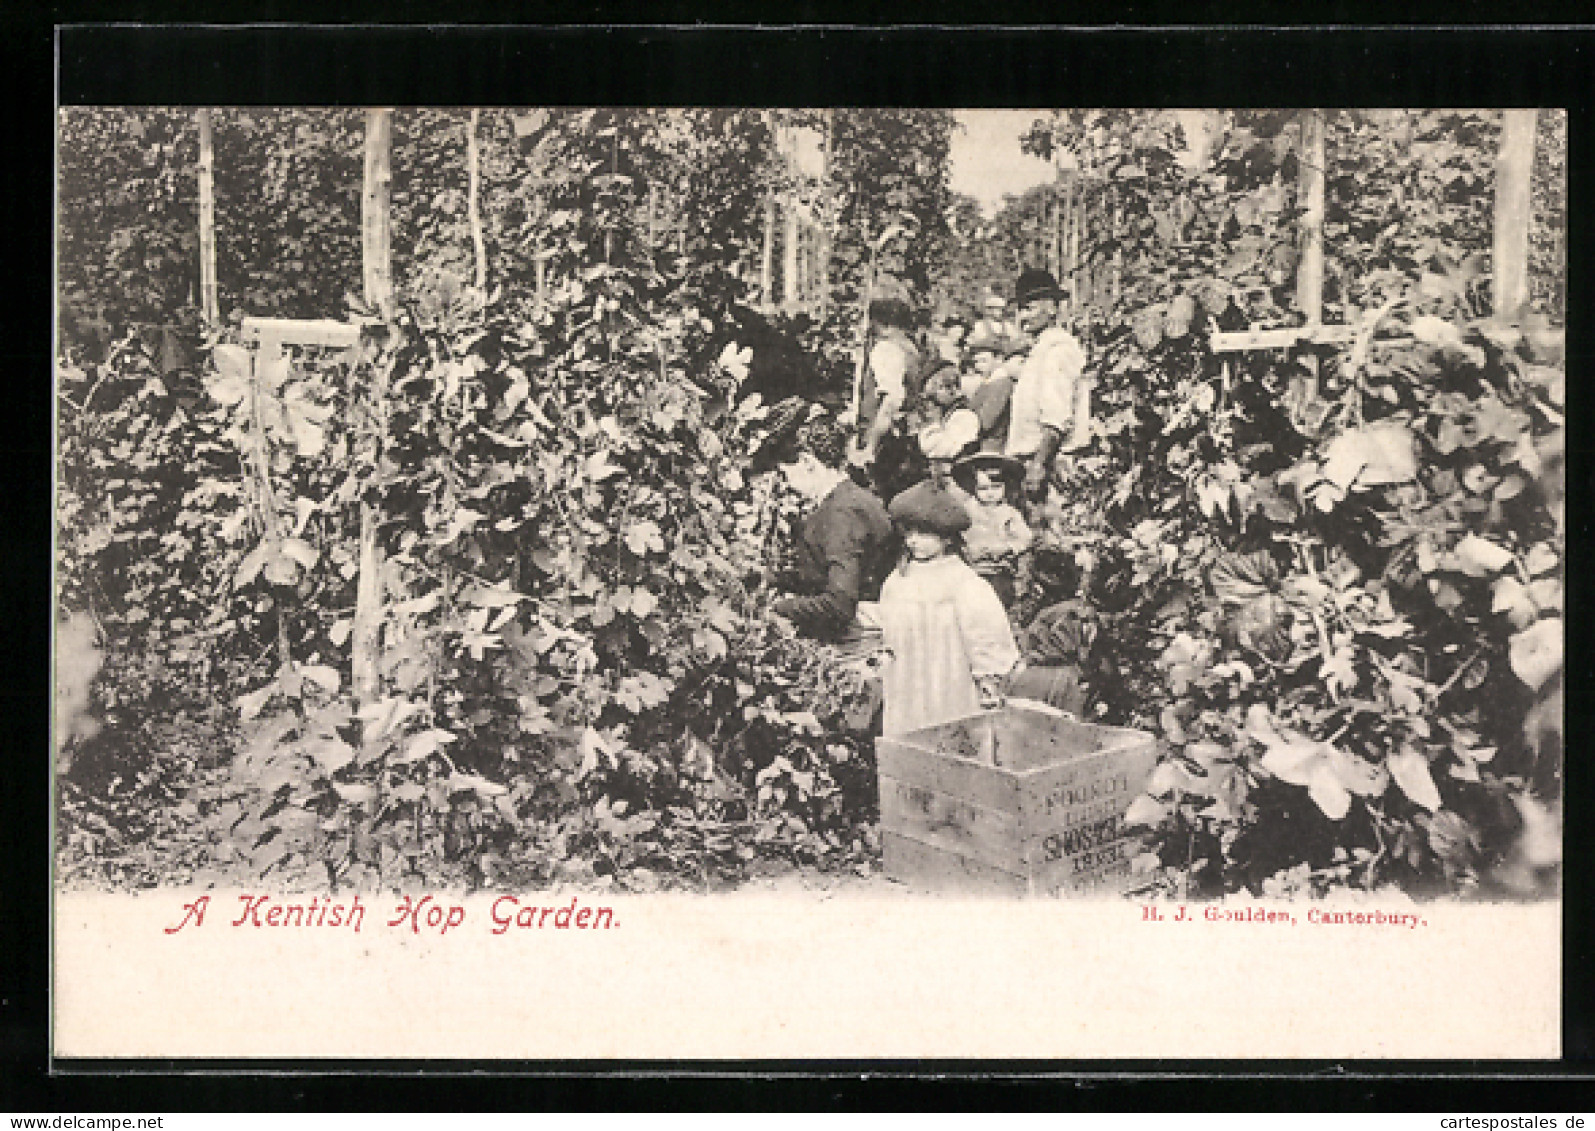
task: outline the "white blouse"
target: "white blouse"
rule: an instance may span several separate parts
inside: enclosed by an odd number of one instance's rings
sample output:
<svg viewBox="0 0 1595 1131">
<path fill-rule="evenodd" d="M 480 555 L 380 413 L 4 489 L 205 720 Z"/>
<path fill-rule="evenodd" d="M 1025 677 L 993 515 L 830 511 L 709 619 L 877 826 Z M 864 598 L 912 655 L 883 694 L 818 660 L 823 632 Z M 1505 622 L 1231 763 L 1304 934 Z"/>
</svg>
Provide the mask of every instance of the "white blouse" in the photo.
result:
<svg viewBox="0 0 1595 1131">
<path fill-rule="evenodd" d="M 888 657 L 883 672 L 884 711 L 883 734 L 895 735 L 974 714 L 981 710 L 976 678 L 1008 675 L 1020 658 L 1005 609 L 991 585 L 956 556 L 950 555 L 926 562 L 904 562 L 884 582 L 878 613 Z"/>
</svg>

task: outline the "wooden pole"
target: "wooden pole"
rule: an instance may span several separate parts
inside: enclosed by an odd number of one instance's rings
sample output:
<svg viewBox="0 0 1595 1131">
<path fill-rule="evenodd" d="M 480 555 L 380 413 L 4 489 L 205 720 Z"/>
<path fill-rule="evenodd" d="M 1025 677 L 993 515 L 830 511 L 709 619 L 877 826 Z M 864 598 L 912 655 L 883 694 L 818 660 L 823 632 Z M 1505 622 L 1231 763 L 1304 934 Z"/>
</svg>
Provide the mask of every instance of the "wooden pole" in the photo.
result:
<svg viewBox="0 0 1595 1131">
<path fill-rule="evenodd" d="M 765 201 L 765 209 L 760 274 L 760 307 L 767 312 L 773 300 L 774 233 L 776 222 L 776 203 L 772 196 Z"/>
<path fill-rule="evenodd" d="M 1051 271 L 1055 279 L 1061 278 L 1063 274 L 1063 227 L 1066 204 L 1062 174 L 1060 169 L 1055 175 L 1055 181 L 1049 193 L 1052 201 L 1052 221 L 1049 235 L 1050 241 L 1052 266 Z"/>
<path fill-rule="evenodd" d="M 362 252 L 364 295 L 367 305 L 378 310 L 387 318 L 392 314 L 391 232 L 390 192 L 391 186 L 391 110 L 373 109 L 366 112 L 366 131 L 364 157 L 364 182 L 362 200 Z"/>
<path fill-rule="evenodd" d="M 1070 174 L 1065 236 L 1065 266 L 1068 277 L 1067 285 L 1072 312 L 1078 312 L 1080 303 L 1079 268 L 1079 246 L 1080 204 L 1077 175 Z"/>
<path fill-rule="evenodd" d="M 798 243 L 799 249 L 797 283 L 797 305 L 799 309 L 807 309 L 810 298 L 810 290 L 812 283 L 812 242 L 809 231 L 809 225 L 805 222 L 798 225 Z"/>
<path fill-rule="evenodd" d="M 1517 317 L 1528 303 L 1528 244 L 1532 205 L 1531 192 L 1537 118 L 1536 110 L 1505 110 L 1503 114 L 1503 125 L 1496 169 L 1496 194 L 1494 224 L 1492 296 L 1495 317 L 1505 320 Z"/>
<path fill-rule="evenodd" d="M 789 196 L 785 212 L 782 282 L 782 305 L 788 314 L 794 313 L 799 302 L 800 227 L 795 198 Z"/>
<path fill-rule="evenodd" d="M 855 361 L 855 369 L 850 409 L 852 419 L 856 422 L 861 405 L 861 396 L 869 346 L 869 308 L 872 303 L 876 268 L 876 249 L 870 244 L 865 273 L 858 336 L 858 351 Z M 868 244 L 868 230 L 866 226 L 864 234 Z"/>
<path fill-rule="evenodd" d="M 1116 188 L 1113 193 L 1112 216 L 1112 227 L 1113 249 L 1111 275 L 1110 302 L 1111 307 L 1116 309 L 1120 301 L 1123 257 L 1120 233 L 1122 222 L 1122 210 L 1118 192 Z"/>
<path fill-rule="evenodd" d="M 219 324 L 219 306 L 216 271 L 214 174 L 214 147 L 210 109 L 199 109 L 197 113 L 199 145 L 198 187 L 201 309 L 205 326 L 213 328 Z"/>
<path fill-rule="evenodd" d="M 832 215 L 833 200 L 831 193 L 832 155 L 834 124 L 834 110 L 828 108 L 824 113 L 824 133 L 823 137 L 821 179 L 819 190 L 819 218 L 820 226 L 817 250 L 817 309 L 819 321 L 823 321 L 827 317 L 829 304 Z"/>
<path fill-rule="evenodd" d="M 477 136 L 480 110 L 473 107 L 469 121 L 467 139 L 468 181 L 468 218 L 475 259 L 475 285 L 478 291 L 485 294 L 487 281 L 487 261 L 479 199 L 480 163 Z"/>
<path fill-rule="evenodd" d="M 362 264 L 366 303 L 387 318 L 392 318 L 391 237 L 390 191 L 391 183 L 391 110 L 367 110 L 364 177 L 362 200 Z M 360 509 L 357 592 L 351 636 L 352 688 L 357 707 L 371 706 L 380 697 L 379 656 L 383 603 L 381 583 L 382 557 L 377 539 L 378 517 L 371 503 L 361 500 Z M 380 431 L 385 393 L 378 375 L 379 366 L 374 366 L 372 385 L 369 391 L 369 426 Z"/>
<path fill-rule="evenodd" d="M 650 179 L 648 183 L 647 218 L 647 224 L 648 240 L 647 245 L 650 256 L 654 254 L 657 242 L 657 209 L 658 187 L 656 183 Z"/>
<path fill-rule="evenodd" d="M 263 343 L 252 363 L 249 390 L 251 418 L 249 431 L 257 477 L 265 541 L 272 556 L 280 553 L 282 538 L 274 491 L 271 480 L 270 459 L 262 400 L 262 376 L 282 360 L 281 344 L 273 340 Z M 277 596 L 277 638 L 280 666 L 287 669 L 292 659 L 288 631 L 286 604 L 279 592 Z"/>
<path fill-rule="evenodd" d="M 1297 280 L 1297 301 L 1306 325 L 1313 326 L 1322 323 L 1322 294 L 1324 270 L 1323 232 L 1325 209 L 1325 118 L 1322 110 L 1307 110 L 1302 113 L 1299 159 L 1298 198 L 1301 210 L 1300 231 L 1300 255 Z"/>
</svg>

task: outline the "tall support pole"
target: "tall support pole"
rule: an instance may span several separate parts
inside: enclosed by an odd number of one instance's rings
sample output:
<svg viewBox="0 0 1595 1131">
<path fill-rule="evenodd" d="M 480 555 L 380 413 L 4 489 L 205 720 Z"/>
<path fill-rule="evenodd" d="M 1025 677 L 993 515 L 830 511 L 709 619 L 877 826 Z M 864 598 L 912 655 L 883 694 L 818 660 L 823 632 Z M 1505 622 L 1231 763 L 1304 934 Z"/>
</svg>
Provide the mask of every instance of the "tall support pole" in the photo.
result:
<svg viewBox="0 0 1595 1131">
<path fill-rule="evenodd" d="M 1068 280 L 1067 286 L 1072 313 L 1077 313 L 1081 304 L 1079 244 L 1081 202 L 1077 174 L 1071 174 L 1069 182 L 1068 205 L 1066 220 L 1064 259 Z"/>
<path fill-rule="evenodd" d="M 1112 197 L 1111 228 L 1113 244 L 1109 305 L 1116 311 L 1121 297 L 1121 288 L 1123 269 L 1123 256 L 1121 236 L 1122 218 L 1122 208 L 1117 188 L 1114 188 Z"/>
<path fill-rule="evenodd" d="M 366 131 L 364 155 L 364 183 L 362 199 L 362 252 L 364 295 L 367 305 L 379 310 L 386 316 L 391 314 L 392 301 L 390 192 L 391 188 L 391 110 L 374 109 L 366 111 Z"/>
<path fill-rule="evenodd" d="M 199 141 L 198 189 L 201 311 L 205 326 L 213 328 L 219 324 L 219 306 L 216 269 L 214 172 L 214 147 L 210 109 L 198 109 L 197 114 Z"/>
<path fill-rule="evenodd" d="M 1537 116 L 1536 110 L 1506 110 L 1503 115 L 1503 125 L 1496 169 L 1496 198 L 1494 219 L 1492 297 L 1496 318 L 1511 319 L 1520 314 L 1528 302 L 1528 244 L 1532 207 L 1531 190 Z"/>
<path fill-rule="evenodd" d="M 1297 302 L 1307 326 L 1321 325 L 1324 266 L 1323 234 L 1325 210 L 1325 120 L 1323 110 L 1307 110 L 1302 113 L 1299 161 L 1298 194 L 1301 209 L 1300 232 L 1300 255 L 1297 280 Z"/>
<path fill-rule="evenodd" d="M 789 196 L 786 207 L 783 238 L 782 305 L 789 315 L 795 312 L 800 301 L 800 224 L 795 198 Z"/>
<path fill-rule="evenodd" d="M 760 272 L 760 308 L 768 312 L 773 299 L 774 237 L 776 222 L 776 204 L 773 197 L 767 199 L 765 204 Z"/>
<path fill-rule="evenodd" d="M 876 247 L 869 243 L 867 224 L 862 231 L 870 250 L 865 269 L 858 333 L 858 351 L 856 355 L 850 411 L 851 419 L 856 422 L 860 411 L 863 382 L 869 348 L 869 331 L 870 327 L 869 308 L 873 301 L 876 270 Z"/>
<path fill-rule="evenodd" d="M 467 140 L 468 182 L 468 219 L 473 246 L 475 265 L 475 288 L 485 295 L 487 280 L 487 261 L 480 207 L 480 160 L 477 138 L 480 110 L 473 107 L 469 120 Z"/>
<path fill-rule="evenodd" d="M 390 318 L 392 314 L 390 185 L 391 181 L 391 110 L 368 110 L 366 116 L 365 162 L 362 201 L 362 228 L 363 276 L 366 304 Z M 378 517 L 372 504 L 362 499 L 360 509 L 357 589 L 351 636 L 352 681 L 354 698 L 360 707 L 371 706 L 380 696 L 379 671 L 380 641 L 383 609 L 381 549 L 377 539 Z M 369 426 L 380 432 L 385 391 L 374 367 L 372 387 L 368 390 Z"/>
<path fill-rule="evenodd" d="M 830 283 L 830 262 L 832 246 L 833 202 L 831 181 L 832 171 L 832 155 L 835 111 L 827 108 L 824 112 L 824 130 L 822 150 L 822 165 L 819 192 L 819 229 L 816 253 L 818 261 L 816 274 L 818 318 L 822 323 L 828 314 Z"/>
</svg>

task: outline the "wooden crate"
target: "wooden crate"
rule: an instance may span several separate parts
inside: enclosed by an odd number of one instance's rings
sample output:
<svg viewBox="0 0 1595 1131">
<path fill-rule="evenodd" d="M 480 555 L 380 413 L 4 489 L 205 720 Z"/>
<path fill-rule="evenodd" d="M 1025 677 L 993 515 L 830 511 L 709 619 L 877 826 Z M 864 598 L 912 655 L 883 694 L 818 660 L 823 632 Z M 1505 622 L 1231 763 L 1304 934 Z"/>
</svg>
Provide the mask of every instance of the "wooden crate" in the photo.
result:
<svg viewBox="0 0 1595 1131">
<path fill-rule="evenodd" d="M 1054 894 L 1122 891 L 1129 879 L 1129 842 L 1121 820 L 1132 799 L 1142 792 L 1156 760 L 1154 738 L 1145 732 L 1095 725 L 1033 707 L 1010 704 L 1003 709 L 876 741 L 885 874 L 922 890 L 971 894 Z"/>
</svg>

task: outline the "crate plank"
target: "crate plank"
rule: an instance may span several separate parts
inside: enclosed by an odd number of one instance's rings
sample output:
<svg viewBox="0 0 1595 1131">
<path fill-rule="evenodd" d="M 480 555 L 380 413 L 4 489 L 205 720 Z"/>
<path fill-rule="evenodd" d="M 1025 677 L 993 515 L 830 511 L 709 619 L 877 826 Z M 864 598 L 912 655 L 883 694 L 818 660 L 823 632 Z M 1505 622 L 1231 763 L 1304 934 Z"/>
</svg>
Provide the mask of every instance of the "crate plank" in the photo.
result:
<svg viewBox="0 0 1595 1131">
<path fill-rule="evenodd" d="M 894 832 L 882 832 L 883 861 L 887 875 L 919 890 L 946 894 L 1023 896 L 1029 892 L 1029 884 L 1023 877 Z"/>
<path fill-rule="evenodd" d="M 991 808 L 963 798 L 882 775 L 880 779 L 880 813 L 882 829 L 1002 868 L 1010 868 L 1021 859 L 1022 834 L 1016 813 Z"/>
<path fill-rule="evenodd" d="M 924 749 L 900 739 L 882 737 L 877 742 L 877 755 L 880 774 L 906 783 L 963 798 L 994 809 L 1018 811 L 1019 786 L 1014 776 L 998 768 Z"/>
</svg>

